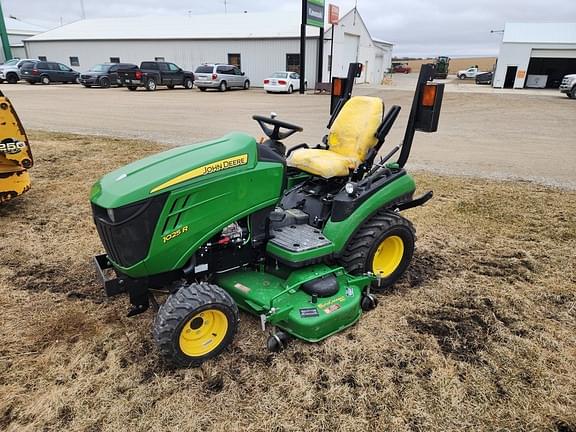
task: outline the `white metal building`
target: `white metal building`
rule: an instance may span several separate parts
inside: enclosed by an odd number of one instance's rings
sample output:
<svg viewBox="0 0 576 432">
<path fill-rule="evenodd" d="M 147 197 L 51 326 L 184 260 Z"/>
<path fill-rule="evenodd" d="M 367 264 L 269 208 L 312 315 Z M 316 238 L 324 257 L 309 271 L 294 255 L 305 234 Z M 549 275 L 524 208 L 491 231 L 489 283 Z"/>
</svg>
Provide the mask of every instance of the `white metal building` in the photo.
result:
<svg viewBox="0 0 576 432">
<path fill-rule="evenodd" d="M 300 14 L 274 13 L 251 13 L 216 15 L 165 16 L 93 19 L 78 21 L 29 38 L 25 42 L 27 55 L 32 58 L 38 58 L 61 62 L 83 72 L 94 64 L 108 62 L 139 63 L 144 60 L 163 60 L 173 62 L 186 69 L 193 70 L 201 63 L 212 62 L 238 64 L 250 78 L 253 86 L 261 86 L 264 78 L 274 71 L 283 70 L 299 71 L 299 58 Z M 334 49 L 334 70 L 339 72 L 334 76 L 345 75 L 343 63 L 357 60 L 368 65 L 366 82 L 379 82 L 376 57 L 390 60 L 392 45 L 384 42 L 373 42 L 357 11 L 353 11 L 342 18 L 342 31 L 336 30 L 336 38 L 355 37 L 358 41 L 357 45 L 337 42 Z M 308 27 L 306 49 L 306 78 L 310 87 L 316 83 L 319 29 L 314 27 Z M 329 52 L 329 43 L 325 41 L 324 54 L 325 74 L 323 78 L 326 82 L 328 78 L 327 64 Z M 391 66 L 383 63 L 382 69 Z M 347 22 L 355 16 L 353 23 Z"/>
<path fill-rule="evenodd" d="M 21 58 L 25 58 L 26 53 L 23 41 L 24 40 L 39 33 L 46 31 L 47 29 L 34 24 L 29 23 L 18 20 L 8 16 L 5 21 L 8 37 L 13 57 Z M 4 61 L 4 55 L 2 50 L 0 50 L 0 62 Z"/>
<path fill-rule="evenodd" d="M 503 88 L 522 88 L 526 87 L 539 88 L 557 88 L 564 75 L 576 72 L 576 23 L 506 23 L 494 78 L 494 87 Z"/>
<path fill-rule="evenodd" d="M 350 62 L 359 62 L 364 65 L 362 75 L 357 82 L 380 84 L 384 75 L 391 67 L 393 43 L 373 39 L 357 9 L 352 9 L 340 19 L 337 25 L 329 27 L 325 33 L 324 51 L 326 60 L 324 62 L 323 81 L 329 81 L 330 53 L 331 48 L 329 39 L 334 38 L 334 53 L 332 61 L 332 72 L 334 76 L 345 76 Z"/>
</svg>

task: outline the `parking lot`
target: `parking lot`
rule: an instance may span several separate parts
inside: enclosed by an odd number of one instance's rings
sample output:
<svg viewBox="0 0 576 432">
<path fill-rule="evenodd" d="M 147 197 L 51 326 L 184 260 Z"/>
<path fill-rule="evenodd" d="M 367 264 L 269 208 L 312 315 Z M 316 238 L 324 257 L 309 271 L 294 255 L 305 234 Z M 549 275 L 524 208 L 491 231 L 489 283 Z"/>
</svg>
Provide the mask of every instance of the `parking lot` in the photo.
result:
<svg viewBox="0 0 576 432">
<path fill-rule="evenodd" d="M 287 146 L 303 142 L 316 143 L 325 134 L 328 117 L 329 97 L 325 95 L 267 94 L 261 89 L 237 90 L 224 93 L 182 89 L 169 90 L 162 87 L 153 93 L 142 90 L 131 92 L 123 88 L 101 89 L 87 89 L 77 85 L 32 86 L 22 83 L 17 85 L 0 84 L 0 88 L 14 102 L 26 130 L 47 130 L 130 138 L 138 138 L 174 145 L 188 144 L 220 136 L 230 131 L 244 131 L 257 137 L 262 135 L 252 115 L 276 112 L 280 118 L 304 126 L 304 132 L 288 139 Z M 517 90 L 511 93 L 469 83 L 455 83 L 449 80 L 446 89 L 439 131 L 422 140 L 416 139 L 410 164 L 413 168 L 448 174 L 480 176 L 504 179 L 511 178 L 529 180 L 576 189 L 576 139 L 570 129 L 576 116 L 576 103 L 558 92 Z M 387 107 L 396 104 L 403 107 L 399 120 L 389 137 L 390 146 L 401 140 L 411 101 L 416 73 L 405 76 L 395 76 L 391 85 L 383 86 L 357 85 L 355 94 L 376 95 L 383 99 Z"/>
</svg>

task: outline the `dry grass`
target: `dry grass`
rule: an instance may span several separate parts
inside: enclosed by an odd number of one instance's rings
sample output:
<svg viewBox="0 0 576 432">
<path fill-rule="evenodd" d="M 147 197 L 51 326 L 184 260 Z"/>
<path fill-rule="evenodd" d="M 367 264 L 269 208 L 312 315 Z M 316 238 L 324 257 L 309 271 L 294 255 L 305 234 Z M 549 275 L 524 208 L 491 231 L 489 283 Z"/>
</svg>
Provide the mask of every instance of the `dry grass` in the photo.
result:
<svg viewBox="0 0 576 432">
<path fill-rule="evenodd" d="M 257 320 L 242 313 L 241 329 L 230 351 L 199 369 L 170 370 L 158 359 L 150 336 L 151 312 L 130 320 L 124 317 L 128 306 L 125 299 L 106 299 L 95 281 L 89 258 L 102 249 L 92 225 L 88 200 L 89 187 L 97 177 L 115 167 L 159 149 L 158 145 L 130 141 L 55 134 L 37 133 L 32 136 L 36 161 L 33 190 L 1 208 L 0 259 L 0 430 L 16 431 L 57 430 L 110 431 L 126 430 L 223 431 L 377 430 L 414 431 L 478 430 L 543 430 L 576 431 L 576 218 L 576 194 L 525 183 L 504 183 L 418 174 L 419 187 L 435 189 L 436 197 L 428 206 L 408 212 L 420 233 L 414 262 L 406 277 L 393 292 L 380 297 L 380 306 L 352 328 L 318 345 L 295 342 L 280 355 L 267 354 Z"/>
</svg>

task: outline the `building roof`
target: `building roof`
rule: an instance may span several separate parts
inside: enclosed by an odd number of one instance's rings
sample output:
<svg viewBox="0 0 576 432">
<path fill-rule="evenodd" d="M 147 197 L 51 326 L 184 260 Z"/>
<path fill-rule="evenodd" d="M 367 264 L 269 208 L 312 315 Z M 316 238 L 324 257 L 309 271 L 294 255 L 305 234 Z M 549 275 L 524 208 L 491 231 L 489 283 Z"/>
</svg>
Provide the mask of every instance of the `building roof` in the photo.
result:
<svg viewBox="0 0 576 432">
<path fill-rule="evenodd" d="M 8 35 L 9 34 L 30 35 L 34 35 L 45 31 L 48 29 L 41 26 L 10 17 L 5 17 L 5 22 Z"/>
<path fill-rule="evenodd" d="M 576 23 L 506 23 L 502 43 L 545 43 L 576 44 Z"/>
<path fill-rule="evenodd" d="M 98 40 L 177 39 L 235 39 L 258 38 L 291 38 L 300 36 L 300 13 L 272 12 L 274 13 L 241 13 L 177 16 L 152 16 L 113 18 L 89 19 L 77 21 L 54 29 L 27 39 L 27 41 L 71 40 Z M 311 30 L 308 35 L 313 35 Z"/>
</svg>

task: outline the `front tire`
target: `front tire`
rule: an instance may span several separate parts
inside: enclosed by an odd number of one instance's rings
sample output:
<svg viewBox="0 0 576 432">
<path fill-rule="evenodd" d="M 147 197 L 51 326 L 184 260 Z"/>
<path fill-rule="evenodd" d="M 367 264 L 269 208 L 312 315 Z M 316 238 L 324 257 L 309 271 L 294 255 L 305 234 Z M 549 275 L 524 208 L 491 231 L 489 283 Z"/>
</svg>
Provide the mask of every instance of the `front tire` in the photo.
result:
<svg viewBox="0 0 576 432">
<path fill-rule="evenodd" d="M 176 365 L 185 367 L 192 366 L 198 366 L 205 361 L 218 355 L 231 343 L 236 333 L 238 321 L 238 310 L 234 301 L 227 292 L 218 286 L 206 283 L 192 283 L 181 288 L 175 293 L 170 295 L 166 301 L 160 308 L 154 322 L 153 335 L 161 355 Z"/>
<path fill-rule="evenodd" d="M 466 77 L 466 75 L 462 74 L 460 75 L 458 75 L 458 77 L 460 80 L 464 80 Z"/>
<path fill-rule="evenodd" d="M 7 79 L 6 80 L 8 84 L 17 84 L 18 80 L 19 80 L 18 75 L 15 74 L 15 73 L 11 73 L 7 75 Z"/>
<path fill-rule="evenodd" d="M 340 259 L 341 264 L 350 274 L 360 274 L 370 272 L 379 278 L 379 282 L 375 283 L 374 290 L 381 291 L 391 287 L 402 275 L 409 265 L 413 256 L 415 241 L 415 231 L 410 221 L 397 214 L 386 211 L 380 211 L 365 222 L 351 239 Z"/>
<path fill-rule="evenodd" d="M 186 78 L 183 83 L 184 88 L 188 89 L 192 89 L 193 87 L 193 80 L 189 78 Z"/>
<path fill-rule="evenodd" d="M 102 77 L 99 81 L 100 87 L 103 88 L 109 88 L 111 84 L 110 81 L 110 79 L 106 77 Z"/>
</svg>

